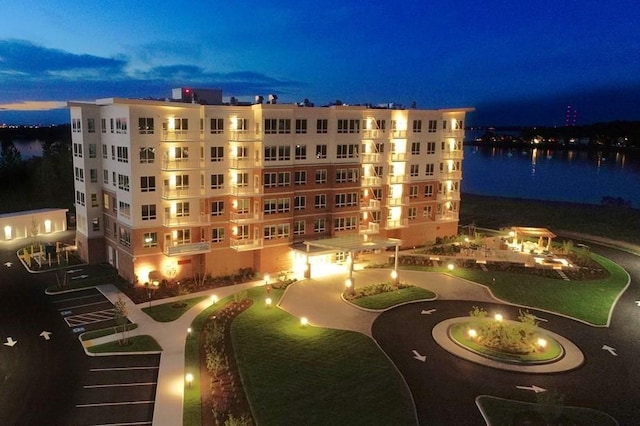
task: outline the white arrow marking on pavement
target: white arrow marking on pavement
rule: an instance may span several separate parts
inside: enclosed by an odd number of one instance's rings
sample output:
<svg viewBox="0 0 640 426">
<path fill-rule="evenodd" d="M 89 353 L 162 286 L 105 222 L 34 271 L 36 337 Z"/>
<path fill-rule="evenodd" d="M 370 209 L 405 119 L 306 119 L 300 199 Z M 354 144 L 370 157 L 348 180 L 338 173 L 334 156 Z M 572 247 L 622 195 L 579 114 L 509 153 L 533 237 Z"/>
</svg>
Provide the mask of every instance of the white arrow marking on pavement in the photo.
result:
<svg viewBox="0 0 640 426">
<path fill-rule="evenodd" d="M 80 276 L 71 277 L 72 280 L 79 279 L 83 279 L 88 277 L 90 275 L 78 275 Z"/>
<path fill-rule="evenodd" d="M 636 305 L 640 307 L 640 300 L 636 301 L 635 300 Z"/>
<path fill-rule="evenodd" d="M 47 331 L 43 331 L 40 335 L 42 337 L 46 340 L 50 340 L 50 336 L 52 333 Z"/>
<path fill-rule="evenodd" d="M 535 392 L 537 395 L 537 393 L 546 392 L 547 390 L 543 388 L 533 385 L 531 386 L 516 386 L 516 388 L 523 390 L 527 390 Z"/>
<path fill-rule="evenodd" d="M 82 269 L 70 269 L 72 270 L 68 270 L 67 273 L 69 274 L 82 271 Z"/>
<path fill-rule="evenodd" d="M 415 350 L 413 350 L 414 358 L 420 361 L 425 362 L 426 358 L 426 355 L 421 355 Z"/>
<path fill-rule="evenodd" d="M 11 267 L 12 266 L 12 262 L 8 261 L 5 263 L 3 264 L 7 267 Z"/>
<path fill-rule="evenodd" d="M 607 345 L 603 345 L 602 348 L 604 350 L 608 351 L 611 355 L 616 356 L 617 356 L 616 349 Z"/>
<path fill-rule="evenodd" d="M 430 309 L 428 310 L 422 310 L 421 313 L 422 314 L 424 315 L 425 314 L 429 315 L 436 311 L 436 309 Z"/>
<path fill-rule="evenodd" d="M 15 341 L 10 337 L 8 337 L 6 343 L 5 341 L 4 345 L 12 347 L 18 342 L 16 341 Z"/>
</svg>

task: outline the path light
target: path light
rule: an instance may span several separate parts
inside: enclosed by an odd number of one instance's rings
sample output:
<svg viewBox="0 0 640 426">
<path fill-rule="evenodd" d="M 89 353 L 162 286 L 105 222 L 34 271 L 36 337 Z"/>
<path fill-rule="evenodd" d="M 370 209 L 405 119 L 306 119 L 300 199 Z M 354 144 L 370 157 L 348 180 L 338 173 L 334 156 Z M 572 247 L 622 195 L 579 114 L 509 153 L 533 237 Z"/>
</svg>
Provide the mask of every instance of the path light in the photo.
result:
<svg viewBox="0 0 640 426">
<path fill-rule="evenodd" d="M 264 277 L 264 282 L 266 286 L 269 283 L 270 279 L 270 278 L 269 274 L 265 274 Z"/>
<path fill-rule="evenodd" d="M 542 338 L 538 338 L 537 343 L 538 347 L 541 349 L 542 349 L 546 348 L 547 344 L 547 343 L 546 339 Z"/>
<path fill-rule="evenodd" d="M 270 298 L 266 298 L 265 302 L 266 302 L 267 307 L 270 307 L 272 303 L 272 299 Z"/>
<path fill-rule="evenodd" d="M 185 377 L 185 379 L 189 388 L 191 388 L 194 378 L 193 374 L 189 373 L 187 373 Z"/>
<path fill-rule="evenodd" d="M 499 322 L 500 322 L 504 319 L 503 318 L 502 314 L 495 314 L 494 319 Z"/>
<path fill-rule="evenodd" d="M 347 288 L 351 288 L 352 286 L 352 282 L 350 278 L 345 280 L 345 285 Z"/>
<path fill-rule="evenodd" d="M 395 280 L 398 278 L 398 274 L 396 270 L 392 270 L 391 273 L 391 277 L 394 281 Z"/>
<path fill-rule="evenodd" d="M 219 298 L 215 295 L 212 295 L 211 298 L 211 303 L 213 304 L 217 303 L 218 299 Z"/>
<path fill-rule="evenodd" d="M 305 317 L 301 317 L 300 319 L 300 323 L 302 327 L 306 327 L 308 323 L 308 319 Z"/>
<path fill-rule="evenodd" d="M 452 271 L 453 269 L 454 271 L 454 264 L 450 263 L 447 266 L 448 270 Z"/>
<path fill-rule="evenodd" d="M 468 331 L 468 335 L 471 339 L 475 340 L 477 336 L 477 331 L 474 329 L 469 329 Z"/>
<path fill-rule="evenodd" d="M 191 335 L 192 329 L 191 327 L 188 327 L 187 330 L 188 335 Z"/>
</svg>

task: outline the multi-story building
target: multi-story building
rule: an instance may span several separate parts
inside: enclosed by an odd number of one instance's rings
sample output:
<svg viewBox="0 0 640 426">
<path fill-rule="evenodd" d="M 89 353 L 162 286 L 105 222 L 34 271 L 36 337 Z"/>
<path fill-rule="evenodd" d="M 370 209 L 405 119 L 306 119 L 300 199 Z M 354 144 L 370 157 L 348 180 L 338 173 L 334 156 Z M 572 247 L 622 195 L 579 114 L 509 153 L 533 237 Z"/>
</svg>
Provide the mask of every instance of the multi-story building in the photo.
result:
<svg viewBox="0 0 640 426">
<path fill-rule="evenodd" d="M 355 234 L 400 239 L 403 246 L 418 246 L 457 233 L 463 153 L 464 117 L 470 108 L 430 110 L 382 108 L 340 105 L 324 107 L 274 103 L 204 105 L 174 102 L 109 98 L 89 103 L 69 102 L 71 115 L 78 251 L 87 262 L 109 262 L 129 281 L 147 282 L 152 277 L 177 279 L 201 272 L 222 276 L 249 267 L 262 272 L 292 269 L 294 246 L 300 242 Z"/>
</svg>

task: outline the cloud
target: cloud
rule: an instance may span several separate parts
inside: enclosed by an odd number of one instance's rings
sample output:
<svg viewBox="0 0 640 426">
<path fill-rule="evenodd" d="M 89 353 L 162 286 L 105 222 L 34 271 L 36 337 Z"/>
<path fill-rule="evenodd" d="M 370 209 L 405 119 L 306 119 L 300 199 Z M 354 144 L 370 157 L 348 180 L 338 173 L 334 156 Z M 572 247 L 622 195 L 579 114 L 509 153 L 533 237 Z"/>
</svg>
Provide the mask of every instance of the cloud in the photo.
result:
<svg viewBox="0 0 640 426">
<path fill-rule="evenodd" d="M 45 111 L 64 108 L 66 107 L 66 102 L 56 101 L 26 101 L 24 102 L 10 103 L 4 104 L 0 104 L 0 110 L 27 111 Z"/>
</svg>

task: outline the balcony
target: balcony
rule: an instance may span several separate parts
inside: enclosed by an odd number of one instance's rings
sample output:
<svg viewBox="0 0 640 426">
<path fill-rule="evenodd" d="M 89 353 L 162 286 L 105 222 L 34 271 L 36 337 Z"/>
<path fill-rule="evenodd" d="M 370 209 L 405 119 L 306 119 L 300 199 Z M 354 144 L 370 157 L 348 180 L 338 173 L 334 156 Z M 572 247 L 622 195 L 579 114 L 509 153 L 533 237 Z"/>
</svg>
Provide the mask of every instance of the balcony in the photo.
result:
<svg viewBox="0 0 640 426">
<path fill-rule="evenodd" d="M 368 163 L 376 164 L 381 162 L 382 156 L 380 153 L 365 153 L 361 154 L 361 162 L 365 164 L 370 164 Z"/>
<path fill-rule="evenodd" d="M 449 212 L 436 215 L 436 220 L 439 221 L 455 221 L 459 219 L 459 217 L 458 212 L 454 211 L 449 211 Z"/>
<path fill-rule="evenodd" d="M 407 131 L 405 130 L 393 130 L 392 133 L 392 138 L 399 139 L 403 139 L 407 137 Z"/>
<path fill-rule="evenodd" d="M 361 186 L 364 187 L 380 187 L 382 184 L 382 178 L 377 176 L 362 176 L 361 179 Z"/>
<path fill-rule="evenodd" d="M 368 130 L 363 130 L 362 133 L 362 138 L 365 139 L 379 139 L 384 137 L 384 131 L 379 129 L 370 129 Z"/>
<path fill-rule="evenodd" d="M 178 244 L 170 246 L 165 246 L 164 254 L 168 256 L 190 255 L 197 254 L 206 253 L 210 251 L 210 242 L 198 242 L 196 243 Z"/>
<path fill-rule="evenodd" d="M 462 172 L 459 170 L 452 170 L 454 171 L 442 172 L 440 174 L 440 180 L 461 180 L 462 178 Z"/>
<path fill-rule="evenodd" d="M 407 217 L 402 219 L 391 220 L 387 220 L 386 224 L 385 229 L 395 229 L 404 228 L 408 227 L 408 221 Z"/>
<path fill-rule="evenodd" d="M 408 197 L 388 198 L 386 203 L 387 207 L 394 207 L 406 205 L 409 205 L 409 197 L 407 196 Z"/>
<path fill-rule="evenodd" d="M 182 170 L 199 169 L 204 168 L 204 160 L 200 159 L 163 159 L 161 165 L 161 171 L 171 171 Z"/>
<path fill-rule="evenodd" d="M 244 239 L 230 238 L 230 247 L 237 251 L 248 251 L 261 249 L 263 245 L 263 239 Z"/>
<path fill-rule="evenodd" d="M 163 221 L 163 226 L 167 227 L 188 226 L 195 226 L 206 225 L 210 223 L 210 216 L 205 214 L 198 215 L 177 217 L 165 217 Z"/>
<path fill-rule="evenodd" d="M 162 194 L 162 199 L 172 200 L 176 199 L 197 198 L 204 196 L 205 192 L 203 188 L 164 188 Z"/>
<path fill-rule="evenodd" d="M 198 141 L 202 139 L 200 131 L 180 130 L 163 130 L 161 133 L 161 142 L 166 142 L 189 141 Z"/>
<path fill-rule="evenodd" d="M 442 131 L 442 135 L 446 137 L 451 137 L 462 138 L 464 135 L 464 129 L 446 129 Z"/>
<path fill-rule="evenodd" d="M 229 140 L 239 142 L 258 142 L 261 140 L 262 134 L 259 132 L 244 130 L 238 130 L 229 132 Z"/>
<path fill-rule="evenodd" d="M 379 234 L 380 230 L 380 224 L 371 222 L 367 224 L 359 226 L 359 233 L 360 235 L 364 235 Z"/>
<path fill-rule="evenodd" d="M 263 217 L 263 212 L 244 213 L 232 212 L 230 215 L 230 221 L 236 223 L 249 223 L 258 222 L 262 221 Z"/>
<path fill-rule="evenodd" d="M 365 211 L 379 211 L 381 207 L 381 202 L 378 200 L 370 200 L 367 202 L 361 202 L 360 205 L 360 210 Z"/>
<path fill-rule="evenodd" d="M 442 154 L 442 159 L 445 160 L 462 160 L 463 158 L 463 151 L 461 150 L 455 150 L 453 151 L 443 151 Z"/>
<path fill-rule="evenodd" d="M 407 152 L 403 153 L 392 152 L 390 155 L 390 161 L 393 162 L 406 162 L 408 158 Z"/>
<path fill-rule="evenodd" d="M 405 183 L 409 180 L 408 179 L 407 175 L 397 175 L 393 176 L 389 175 L 388 178 L 388 184 L 398 184 Z"/>
<path fill-rule="evenodd" d="M 263 164 L 260 158 L 256 159 L 252 159 L 244 157 L 245 158 L 230 158 L 230 168 L 235 169 L 246 169 L 261 168 Z"/>
<path fill-rule="evenodd" d="M 230 191 L 232 195 L 240 196 L 241 195 L 260 195 L 264 192 L 262 186 L 253 187 L 248 185 L 246 186 L 235 184 L 230 184 Z"/>
<path fill-rule="evenodd" d="M 460 198 L 460 193 L 456 191 L 451 191 L 447 192 L 439 193 L 437 195 L 437 200 L 440 201 L 458 201 L 462 198 Z"/>
</svg>

